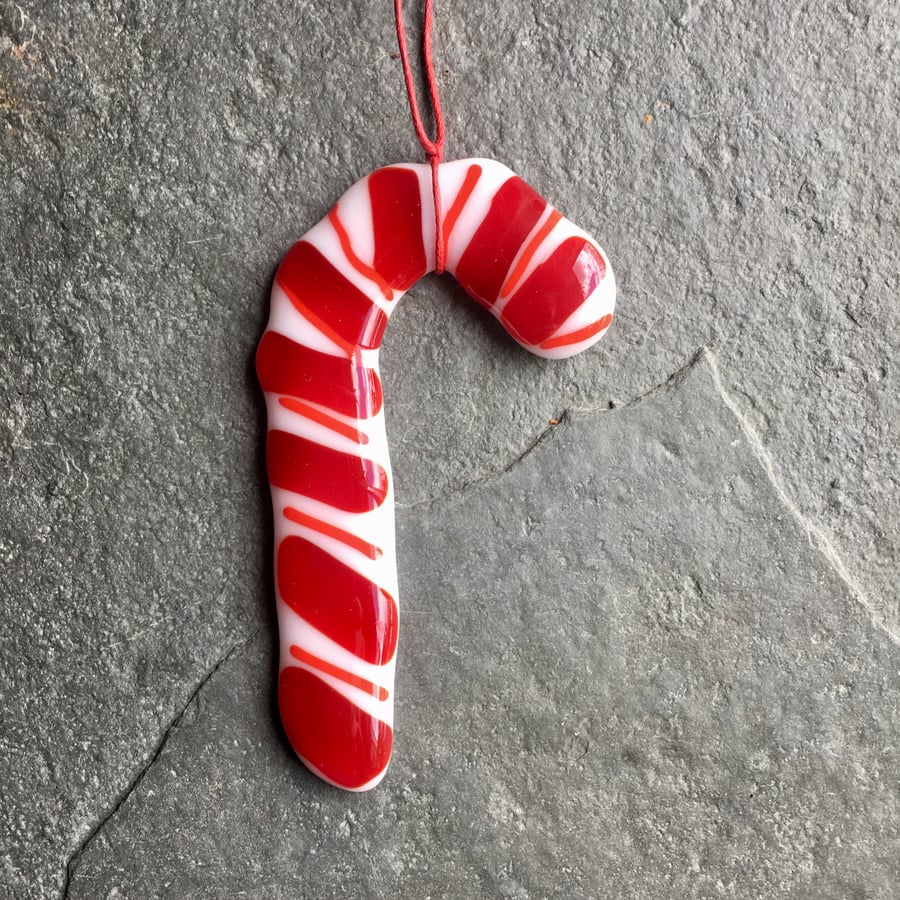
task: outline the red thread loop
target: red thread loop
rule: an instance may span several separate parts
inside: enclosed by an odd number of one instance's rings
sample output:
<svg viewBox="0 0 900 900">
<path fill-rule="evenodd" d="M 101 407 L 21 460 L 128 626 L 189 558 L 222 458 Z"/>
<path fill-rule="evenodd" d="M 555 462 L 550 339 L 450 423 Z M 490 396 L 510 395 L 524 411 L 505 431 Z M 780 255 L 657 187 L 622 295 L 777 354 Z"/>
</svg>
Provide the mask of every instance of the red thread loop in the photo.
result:
<svg viewBox="0 0 900 900">
<path fill-rule="evenodd" d="M 443 238 L 441 199 L 439 185 L 439 166 L 443 159 L 445 132 L 445 125 L 436 80 L 433 62 L 432 26 L 433 16 L 433 0 L 425 0 L 423 46 L 426 84 L 435 122 L 436 134 L 433 140 L 427 135 L 419 110 L 409 57 L 402 14 L 402 0 L 395 0 L 396 29 L 406 88 L 416 135 L 425 152 L 432 170 L 432 184 L 435 214 L 435 273 L 440 274 L 444 271 L 446 250 Z"/>
</svg>

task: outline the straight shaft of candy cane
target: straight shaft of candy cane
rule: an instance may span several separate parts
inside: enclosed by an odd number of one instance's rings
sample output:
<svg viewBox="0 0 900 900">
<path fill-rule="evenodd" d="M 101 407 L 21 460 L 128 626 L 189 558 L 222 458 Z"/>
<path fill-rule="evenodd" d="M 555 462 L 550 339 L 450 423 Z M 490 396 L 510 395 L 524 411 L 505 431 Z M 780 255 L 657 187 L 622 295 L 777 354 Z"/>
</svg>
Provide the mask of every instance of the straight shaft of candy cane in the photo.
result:
<svg viewBox="0 0 900 900">
<path fill-rule="evenodd" d="M 435 265 L 431 172 L 424 164 L 381 168 L 349 189 L 328 215 L 289 250 L 276 275 L 269 323 L 258 350 L 257 367 L 268 410 L 267 462 L 275 516 L 276 588 L 280 638 L 279 710 L 288 739 L 302 760 L 323 779 L 351 791 L 371 788 L 384 776 L 393 740 L 393 688 L 398 621 L 392 485 L 378 366 L 378 349 L 388 318 L 404 292 Z M 474 298 L 492 312 L 524 347 L 543 356 L 568 356 L 594 343 L 610 324 L 615 296 L 614 279 L 601 249 L 505 167 L 484 159 L 441 164 L 439 175 L 444 205 L 443 232 L 447 267 Z"/>
</svg>

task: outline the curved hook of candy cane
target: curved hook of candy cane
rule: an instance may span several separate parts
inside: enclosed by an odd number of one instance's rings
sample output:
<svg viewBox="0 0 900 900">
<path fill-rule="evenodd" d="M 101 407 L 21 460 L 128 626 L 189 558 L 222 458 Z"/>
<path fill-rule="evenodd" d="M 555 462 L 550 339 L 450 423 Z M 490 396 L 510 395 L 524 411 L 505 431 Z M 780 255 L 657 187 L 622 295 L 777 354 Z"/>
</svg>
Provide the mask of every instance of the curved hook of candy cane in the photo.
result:
<svg viewBox="0 0 900 900">
<path fill-rule="evenodd" d="M 393 741 L 393 689 L 399 619 L 392 484 L 377 354 L 388 318 L 404 292 L 435 266 L 435 231 L 431 167 L 412 163 L 377 170 L 351 187 L 326 216 L 290 249 L 279 267 L 273 288 L 270 318 L 257 352 L 257 369 L 268 411 L 267 463 L 275 518 L 275 573 L 280 646 L 279 709 L 286 736 L 303 763 L 326 781 L 348 790 L 367 790 L 382 780 Z M 439 168 L 441 194 L 447 201 L 442 223 L 447 268 L 472 297 L 492 312 L 519 343 L 540 356 L 560 358 L 582 351 L 599 339 L 612 321 L 616 284 L 606 256 L 593 239 L 562 216 L 522 180 L 496 161 L 475 159 L 443 163 Z"/>
</svg>

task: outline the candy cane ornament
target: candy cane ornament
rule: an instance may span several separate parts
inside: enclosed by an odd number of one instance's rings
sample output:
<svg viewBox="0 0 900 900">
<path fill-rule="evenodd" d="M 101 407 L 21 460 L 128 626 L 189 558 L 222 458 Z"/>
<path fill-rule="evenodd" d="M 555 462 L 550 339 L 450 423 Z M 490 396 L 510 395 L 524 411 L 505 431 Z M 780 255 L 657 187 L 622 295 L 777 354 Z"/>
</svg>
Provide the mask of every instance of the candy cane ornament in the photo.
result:
<svg viewBox="0 0 900 900">
<path fill-rule="evenodd" d="M 381 168 L 350 187 L 328 214 L 289 250 L 275 275 L 269 322 L 257 351 L 257 370 L 268 412 L 267 463 L 275 517 L 276 598 L 280 639 L 279 712 L 288 740 L 304 764 L 328 782 L 351 791 L 373 788 L 385 774 L 393 738 L 393 688 L 399 615 L 394 531 L 394 504 L 377 354 L 387 322 L 400 297 L 436 264 L 432 171 L 429 165 L 411 164 Z M 506 167 L 490 160 L 462 160 L 438 165 L 440 196 L 453 199 L 441 220 L 446 268 L 475 300 L 490 310 L 521 345 L 540 356 L 562 359 L 595 344 L 611 323 L 615 297 L 615 279 L 603 250 Z"/>
<path fill-rule="evenodd" d="M 398 42 L 414 125 L 429 162 L 381 168 L 350 187 L 328 214 L 289 250 L 275 275 L 269 322 L 257 350 L 257 374 L 266 398 L 268 420 L 267 463 L 275 520 L 275 572 L 280 651 L 278 698 L 281 721 L 294 751 L 313 772 L 338 787 L 359 792 L 373 787 L 384 777 L 393 742 L 393 690 L 399 617 L 392 484 L 377 353 L 387 322 L 400 297 L 426 273 L 450 271 L 473 299 L 488 308 L 518 342 L 541 357 L 568 357 L 593 345 L 611 324 L 616 291 L 613 273 L 601 248 L 504 165 L 484 158 L 443 163 L 444 124 L 431 55 L 432 0 L 425 0 L 424 54 L 426 79 L 436 127 L 436 139 L 428 138 L 418 109 L 402 20 L 402 0 L 394 0 Z"/>
</svg>

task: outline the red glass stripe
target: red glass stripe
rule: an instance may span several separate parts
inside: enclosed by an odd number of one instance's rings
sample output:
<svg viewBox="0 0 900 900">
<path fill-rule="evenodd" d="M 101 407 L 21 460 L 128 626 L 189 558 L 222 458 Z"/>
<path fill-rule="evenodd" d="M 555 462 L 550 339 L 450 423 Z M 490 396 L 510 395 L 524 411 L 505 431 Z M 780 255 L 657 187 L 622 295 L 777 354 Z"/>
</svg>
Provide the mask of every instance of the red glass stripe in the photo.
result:
<svg viewBox="0 0 900 900">
<path fill-rule="evenodd" d="M 330 780 L 346 788 L 359 788 L 380 774 L 388 764 L 392 745 L 392 728 L 356 706 L 310 671 L 294 666 L 287 666 L 280 673 L 278 698 L 280 715 L 286 735 L 292 747 L 304 760 Z"/>
<path fill-rule="evenodd" d="M 359 430 L 328 414 L 323 412 L 319 409 L 292 397 L 280 397 L 278 402 L 281 406 L 331 430 L 355 441 L 360 444 L 368 444 L 369 438 Z"/>
<path fill-rule="evenodd" d="M 387 689 L 355 674 L 313 654 L 296 645 L 290 645 L 291 656 L 298 661 L 318 670 L 323 674 L 333 677 L 374 696 L 381 701 L 387 700 L 389 696 Z"/>
<path fill-rule="evenodd" d="M 511 293 L 519 282 L 535 254 L 543 242 L 556 225 L 562 218 L 562 214 L 557 210 L 553 209 L 547 219 L 522 252 L 516 263 L 515 267 L 503 286 L 500 295 L 505 298 Z"/>
<path fill-rule="evenodd" d="M 263 391 L 288 395 L 319 404 L 339 413 L 356 418 L 368 418 L 378 413 L 382 405 L 382 390 L 379 377 L 373 369 L 358 364 L 355 360 L 345 359 L 316 351 L 295 342 L 277 332 L 267 331 L 263 336 L 256 355 L 257 374 Z"/>
<path fill-rule="evenodd" d="M 452 232 L 465 206 L 478 183 L 483 170 L 479 164 L 471 164 L 468 169 L 462 185 L 448 212 L 444 222 L 443 237 L 446 253 L 446 247 L 449 242 Z"/>
<path fill-rule="evenodd" d="M 419 178 L 415 171 L 394 167 L 378 169 L 369 176 L 368 187 L 372 211 L 375 244 L 374 269 L 396 289 L 405 291 L 425 274 L 427 265 L 422 232 L 422 214 Z"/>
<path fill-rule="evenodd" d="M 347 259 L 355 269 L 378 286 L 384 298 L 389 301 L 393 299 L 393 293 L 390 286 L 374 268 L 366 264 L 354 251 L 349 235 L 341 222 L 335 205 L 328 213 L 328 219 L 337 234 L 342 250 Z"/>
<path fill-rule="evenodd" d="M 383 555 L 383 551 L 374 545 L 370 544 L 352 533 L 345 531 L 329 523 L 306 514 L 288 505 L 283 511 L 284 517 L 290 521 L 343 543 L 362 554 L 373 560 L 377 560 Z"/>
<path fill-rule="evenodd" d="M 546 201 L 525 182 L 514 175 L 502 185 L 493 199 L 489 212 L 478 228 L 456 267 L 455 276 L 465 290 L 477 300 L 490 307 L 495 303 L 513 260 L 546 207 Z"/>
<path fill-rule="evenodd" d="M 560 335 L 545 341 L 540 345 L 542 349 L 552 349 L 579 343 L 592 337 L 608 327 L 612 321 L 612 314 L 606 314 L 597 321 L 575 331 Z"/>
<path fill-rule="evenodd" d="M 320 251 L 307 241 L 301 240 L 292 246 L 284 258 L 276 275 L 276 279 L 301 312 L 311 310 L 343 340 L 360 347 L 375 348 L 379 346 L 387 323 L 387 317 L 383 311 L 338 271 Z"/>
<path fill-rule="evenodd" d="M 390 661 L 396 650 L 398 627 L 398 614 L 396 602 L 387 592 L 313 543 L 299 536 L 291 535 L 283 539 L 277 550 L 276 573 L 279 595 L 297 614 L 331 639 L 370 664 L 381 665 Z"/>
<path fill-rule="evenodd" d="M 271 486 L 285 489 L 349 512 L 364 512 L 377 508 L 384 500 L 388 491 L 388 477 L 383 467 L 371 460 L 333 449 L 285 431 L 275 429 L 269 431 L 267 443 L 267 465 Z"/>
<path fill-rule="evenodd" d="M 597 286 L 605 273 L 602 263 L 593 247 L 581 237 L 571 237 L 561 243 L 549 258 L 538 266 L 514 294 L 503 310 L 502 322 L 516 338 L 526 344 L 539 345 L 551 336 Z"/>
</svg>

